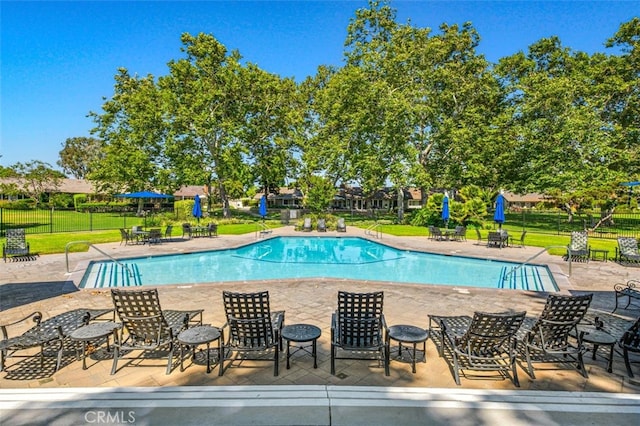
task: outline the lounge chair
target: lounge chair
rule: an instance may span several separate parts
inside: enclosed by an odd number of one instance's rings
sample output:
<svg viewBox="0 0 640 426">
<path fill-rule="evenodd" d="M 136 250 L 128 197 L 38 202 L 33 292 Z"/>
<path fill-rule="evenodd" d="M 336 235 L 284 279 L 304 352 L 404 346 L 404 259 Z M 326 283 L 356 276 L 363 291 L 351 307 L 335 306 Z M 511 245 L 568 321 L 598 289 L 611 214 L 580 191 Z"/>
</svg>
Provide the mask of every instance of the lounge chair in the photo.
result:
<svg viewBox="0 0 640 426">
<path fill-rule="evenodd" d="M 163 310 L 160 305 L 157 289 L 143 290 L 133 290 L 111 289 L 111 294 L 115 309 L 123 326 L 122 332 L 115 335 L 113 363 L 111 375 L 116 374 L 118 361 L 124 359 L 124 355 L 131 351 L 155 352 L 164 349 L 168 351 L 168 361 L 166 374 L 170 374 L 172 370 L 173 353 L 178 334 L 190 326 L 202 323 L 202 309 L 189 311 Z"/>
<path fill-rule="evenodd" d="M 590 258 L 590 248 L 588 244 L 588 235 L 586 231 L 573 231 L 571 234 L 571 240 L 570 244 L 567 248 L 567 252 L 564 259 L 568 260 L 570 258 L 575 261 L 581 261 L 588 262 Z"/>
<path fill-rule="evenodd" d="M 326 224 L 326 220 L 321 218 L 322 219 L 318 219 L 317 224 L 317 231 L 320 232 L 326 232 L 327 230 Z"/>
<path fill-rule="evenodd" d="M 332 316 L 331 325 L 331 374 L 335 376 L 335 359 L 372 359 L 368 357 L 365 358 L 365 354 L 375 353 L 379 363 L 383 363 L 385 375 L 389 377 L 389 361 L 383 334 L 383 330 L 387 329 L 383 313 L 383 292 L 365 293 L 351 293 L 340 291 L 338 295 L 338 307 Z M 349 353 L 348 355 L 338 356 L 338 350 Z"/>
<path fill-rule="evenodd" d="M 465 370 L 486 371 L 497 371 L 505 377 L 510 377 L 515 386 L 519 387 L 516 365 L 516 343 L 515 335 L 524 320 L 526 311 L 514 313 L 509 312 L 501 313 L 493 313 L 475 312 L 470 324 L 461 336 L 459 329 L 453 328 L 449 331 L 447 319 L 440 322 L 440 326 L 442 331 L 444 346 L 449 351 L 452 361 L 452 368 L 456 384 L 460 386 L 460 372 Z"/>
<path fill-rule="evenodd" d="M 544 309 L 531 326 L 524 325 L 518 334 L 518 350 L 527 362 L 527 372 L 531 378 L 535 379 L 533 363 L 558 363 L 575 365 L 584 377 L 588 379 L 588 374 L 584 366 L 583 358 L 584 348 L 577 327 L 578 323 L 582 320 L 590 305 L 593 295 L 568 296 L 549 294 Z"/>
<path fill-rule="evenodd" d="M 623 309 L 627 309 L 632 303 L 634 299 L 640 302 L 640 290 L 638 286 L 640 285 L 640 281 L 634 280 L 630 280 L 625 284 L 614 284 L 615 300 L 615 306 L 612 312 L 615 312 L 618 308 L 618 299 L 626 297 L 627 299 L 627 303 Z"/>
<path fill-rule="evenodd" d="M 30 252 L 30 244 L 26 241 L 25 234 L 25 230 L 21 228 L 17 229 L 6 229 L 6 241 L 3 245 L 3 258 L 5 263 L 8 257 L 16 259 L 17 258 L 28 258 L 33 255 Z"/>
<path fill-rule="evenodd" d="M 0 325 L 2 336 L 0 343 L 0 371 L 4 371 L 7 357 L 28 358 L 34 355 L 14 355 L 19 351 L 36 347 L 40 347 L 40 366 L 42 370 L 44 363 L 44 355 L 46 350 L 53 348 L 57 352 L 56 372 L 61 367 L 63 352 L 69 340 L 69 335 L 78 328 L 87 324 L 92 320 L 113 311 L 112 309 L 75 309 L 52 317 L 43 321 L 43 316 L 41 312 L 34 312 L 24 318 L 14 322 Z M 20 335 L 11 337 L 9 331 L 11 327 L 27 321 L 28 320 L 34 321 L 35 325 Z"/>
<path fill-rule="evenodd" d="M 616 258 L 618 262 L 623 263 L 627 263 L 636 264 L 640 263 L 640 254 L 638 250 L 638 243 L 636 239 L 631 237 L 618 237 L 618 246 L 616 249 Z"/>
<path fill-rule="evenodd" d="M 524 246 L 524 242 L 527 232 L 526 230 L 523 230 L 519 239 L 518 239 L 514 237 L 509 237 L 509 245 L 512 246 L 516 246 L 516 241 L 518 247 L 523 248 Z"/>
<path fill-rule="evenodd" d="M 313 230 L 311 222 L 311 218 L 304 218 L 302 229 L 305 232 L 310 232 Z"/>
<path fill-rule="evenodd" d="M 341 217 L 339 218 L 338 218 L 336 230 L 338 232 L 346 232 L 346 228 L 345 219 Z"/>
<path fill-rule="evenodd" d="M 640 353 L 640 316 L 635 322 L 623 335 L 618 342 L 619 347 L 623 350 L 623 356 L 627 373 L 630 378 L 634 377 L 631 367 L 630 353 Z"/>
<path fill-rule="evenodd" d="M 270 312 L 269 294 L 267 291 L 252 293 L 235 293 L 224 290 L 223 299 L 227 323 L 223 327 L 223 336 L 227 335 L 227 341 L 223 343 L 223 348 L 233 350 L 236 354 L 234 360 L 241 354 L 243 360 L 272 361 L 274 365 L 274 377 L 279 375 L 279 354 L 282 349 L 281 329 L 284 325 L 285 311 Z M 220 376 L 224 370 L 224 355 L 221 359 Z M 271 359 L 265 357 L 265 352 L 274 354 Z M 224 329 L 228 330 L 225 335 Z"/>
</svg>

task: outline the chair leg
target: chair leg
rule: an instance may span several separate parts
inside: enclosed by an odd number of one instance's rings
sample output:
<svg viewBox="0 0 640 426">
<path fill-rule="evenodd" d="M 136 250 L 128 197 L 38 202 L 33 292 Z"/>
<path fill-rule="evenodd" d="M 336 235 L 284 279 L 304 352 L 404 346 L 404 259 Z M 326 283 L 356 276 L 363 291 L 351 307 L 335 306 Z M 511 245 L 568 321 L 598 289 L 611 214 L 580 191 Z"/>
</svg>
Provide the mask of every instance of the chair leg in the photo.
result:
<svg viewBox="0 0 640 426">
<path fill-rule="evenodd" d="M 512 371 L 512 380 L 514 384 L 516 387 L 520 387 L 519 378 L 518 378 L 516 362 L 516 357 L 517 356 L 513 355 L 510 360 Z"/>
<path fill-rule="evenodd" d="M 625 364 L 627 371 L 628 376 L 631 378 L 635 377 L 634 376 L 631 367 L 628 350 L 625 348 L 623 348 L 623 355 Z"/>
<path fill-rule="evenodd" d="M 279 373 L 279 344 L 282 342 L 277 342 L 275 346 L 274 357 L 274 376 L 276 376 L 277 377 Z"/>
<path fill-rule="evenodd" d="M 7 356 L 7 351 L 5 350 L 1 350 L 0 353 L 0 372 L 4 371 L 5 367 L 5 360 Z"/>
<path fill-rule="evenodd" d="M 584 378 L 588 378 L 588 374 L 583 361 L 583 357 L 582 352 L 579 352 L 578 355 L 578 367 L 581 373 Z"/>
<path fill-rule="evenodd" d="M 455 350 L 453 350 L 453 369 L 454 379 L 457 385 L 460 386 L 461 384 L 459 374 L 459 366 L 457 356 L 455 352 Z"/>
<path fill-rule="evenodd" d="M 530 354 L 528 349 L 527 347 L 526 351 L 527 371 L 529 375 L 532 379 L 535 379 L 534 369 L 532 363 Z"/>
<path fill-rule="evenodd" d="M 113 375 L 116 373 L 118 360 L 120 354 L 119 352 L 119 348 L 118 346 L 114 346 L 113 361 L 111 372 L 110 374 Z"/>
<path fill-rule="evenodd" d="M 390 374 L 389 361 L 389 353 L 386 346 L 383 346 L 382 348 L 384 364 L 385 374 L 385 376 L 389 376 Z"/>
<path fill-rule="evenodd" d="M 166 375 L 169 375 L 170 374 L 172 370 L 172 366 L 173 356 L 174 347 L 173 343 L 171 343 L 169 348 L 168 361 L 166 373 Z"/>
<path fill-rule="evenodd" d="M 335 345 L 332 344 L 331 347 L 331 374 L 334 375 L 335 375 L 335 363 L 336 349 Z"/>
</svg>

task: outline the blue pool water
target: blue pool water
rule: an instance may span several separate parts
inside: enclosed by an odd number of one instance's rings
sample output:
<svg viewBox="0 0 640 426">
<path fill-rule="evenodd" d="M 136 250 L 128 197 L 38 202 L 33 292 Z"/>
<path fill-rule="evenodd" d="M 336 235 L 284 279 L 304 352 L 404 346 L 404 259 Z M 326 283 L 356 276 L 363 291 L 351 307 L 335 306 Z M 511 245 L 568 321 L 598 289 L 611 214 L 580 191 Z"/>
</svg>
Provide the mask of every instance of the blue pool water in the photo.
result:
<svg viewBox="0 0 640 426">
<path fill-rule="evenodd" d="M 386 281 L 404 283 L 478 287 L 526 289 L 536 291 L 557 291 L 557 287 L 548 267 L 539 265 L 528 265 L 521 267 L 515 263 L 466 257 L 432 254 L 402 250 L 357 237 L 276 237 L 238 248 L 186 254 L 120 259 L 120 265 L 110 261 L 91 262 L 81 283 L 81 287 L 92 288 L 123 286 L 189 284 L 232 281 L 267 280 L 322 277 L 361 280 Z"/>
</svg>

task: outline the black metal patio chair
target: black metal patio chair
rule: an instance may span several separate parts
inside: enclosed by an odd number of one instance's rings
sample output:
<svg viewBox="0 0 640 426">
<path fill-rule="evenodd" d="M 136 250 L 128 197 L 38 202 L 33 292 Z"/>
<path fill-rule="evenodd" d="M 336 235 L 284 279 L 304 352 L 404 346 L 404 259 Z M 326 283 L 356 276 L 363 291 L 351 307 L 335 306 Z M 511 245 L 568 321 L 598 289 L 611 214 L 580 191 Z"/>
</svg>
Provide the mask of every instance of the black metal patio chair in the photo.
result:
<svg viewBox="0 0 640 426">
<path fill-rule="evenodd" d="M 338 291 L 338 307 L 332 316 L 331 325 L 331 374 L 335 376 L 335 359 L 371 359 L 370 354 L 375 353 L 379 363 L 384 365 L 385 376 L 389 376 L 389 365 L 383 332 L 387 328 L 383 313 L 383 292 L 363 293 L 351 293 Z M 347 354 L 339 356 L 339 352 Z"/>
</svg>

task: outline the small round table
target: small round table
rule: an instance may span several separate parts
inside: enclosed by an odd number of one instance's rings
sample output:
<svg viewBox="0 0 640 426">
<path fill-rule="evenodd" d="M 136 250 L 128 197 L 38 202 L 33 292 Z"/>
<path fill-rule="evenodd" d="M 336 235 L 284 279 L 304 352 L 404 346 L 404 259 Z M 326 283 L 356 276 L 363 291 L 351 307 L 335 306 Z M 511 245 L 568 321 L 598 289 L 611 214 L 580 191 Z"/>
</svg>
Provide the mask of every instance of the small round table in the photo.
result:
<svg viewBox="0 0 640 426">
<path fill-rule="evenodd" d="M 283 326 L 281 333 L 283 339 L 287 340 L 286 356 L 287 362 L 286 368 L 290 369 L 290 356 L 301 350 L 302 350 L 313 356 L 314 362 L 314 368 L 317 368 L 317 340 L 321 334 L 320 328 L 309 324 L 295 324 L 291 325 Z M 302 343 L 311 342 L 311 345 L 298 345 L 296 349 L 292 352 L 290 352 L 290 342 Z M 311 353 L 307 348 L 312 347 Z"/>
<path fill-rule="evenodd" d="M 210 373 L 211 369 L 210 358 L 210 343 L 218 339 L 218 362 L 221 364 L 220 360 L 223 355 L 221 332 L 218 328 L 207 325 L 200 325 L 182 331 L 178 336 L 178 341 L 181 345 L 180 370 L 184 371 L 183 361 L 184 357 L 184 346 L 191 346 L 193 349 L 193 358 L 195 358 L 195 351 L 196 347 L 202 344 L 206 344 L 206 355 L 207 373 Z M 218 375 L 222 375 L 222 367 Z"/>
<path fill-rule="evenodd" d="M 70 339 L 78 342 L 82 342 L 82 352 L 83 370 L 87 369 L 86 363 L 87 351 L 87 343 L 104 338 L 106 339 L 107 351 L 110 351 L 109 342 L 109 336 L 116 330 L 120 329 L 123 325 L 110 321 L 99 321 L 78 328 L 69 335 Z"/>
<path fill-rule="evenodd" d="M 605 331 L 592 326 L 586 326 L 578 325 L 578 332 L 580 333 L 582 342 L 593 344 L 593 350 L 592 359 L 595 360 L 597 351 L 600 346 L 610 347 L 607 368 L 607 372 L 612 373 L 612 368 L 614 347 L 617 341 L 613 336 Z"/>
<path fill-rule="evenodd" d="M 395 325 L 388 328 L 386 335 L 387 356 L 389 356 L 390 350 L 390 340 L 397 341 L 399 345 L 398 350 L 398 355 L 401 356 L 402 352 L 402 344 L 404 343 L 413 345 L 413 351 L 409 353 L 411 357 L 412 365 L 412 372 L 416 374 L 416 369 L 415 365 L 416 361 L 416 347 L 418 343 L 423 343 L 423 350 L 422 348 L 424 362 L 426 362 L 426 341 L 429 335 L 428 331 L 419 327 L 411 325 Z"/>
</svg>

